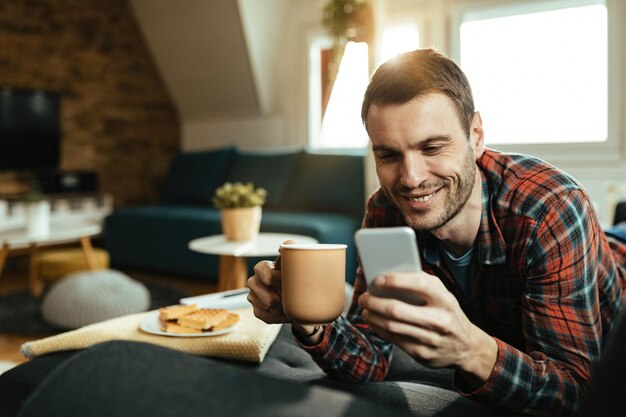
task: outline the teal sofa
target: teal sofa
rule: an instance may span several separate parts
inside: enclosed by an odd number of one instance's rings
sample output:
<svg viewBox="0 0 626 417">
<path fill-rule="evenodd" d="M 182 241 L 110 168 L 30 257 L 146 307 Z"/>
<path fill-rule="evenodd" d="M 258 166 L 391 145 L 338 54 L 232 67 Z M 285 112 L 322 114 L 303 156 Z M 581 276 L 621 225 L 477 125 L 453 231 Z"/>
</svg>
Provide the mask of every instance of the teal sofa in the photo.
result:
<svg viewBox="0 0 626 417">
<path fill-rule="evenodd" d="M 346 268 L 347 282 L 353 282 L 358 260 L 352 235 L 360 226 L 364 211 L 364 151 L 358 154 L 323 154 L 306 151 L 244 151 L 234 147 L 227 147 L 208 151 L 181 153 L 175 156 L 166 179 L 162 202 L 158 204 L 126 208 L 114 211 L 105 221 L 104 245 L 110 254 L 112 267 L 140 269 L 179 275 L 216 282 L 218 273 L 218 257 L 194 252 L 188 249 L 188 242 L 196 238 L 221 233 L 220 214 L 210 203 L 215 189 L 225 182 L 249 181 L 268 190 L 268 197 L 263 209 L 261 231 L 300 234 L 310 236 L 322 243 L 343 243 L 348 245 Z M 249 271 L 260 258 L 253 258 L 248 261 Z"/>
</svg>

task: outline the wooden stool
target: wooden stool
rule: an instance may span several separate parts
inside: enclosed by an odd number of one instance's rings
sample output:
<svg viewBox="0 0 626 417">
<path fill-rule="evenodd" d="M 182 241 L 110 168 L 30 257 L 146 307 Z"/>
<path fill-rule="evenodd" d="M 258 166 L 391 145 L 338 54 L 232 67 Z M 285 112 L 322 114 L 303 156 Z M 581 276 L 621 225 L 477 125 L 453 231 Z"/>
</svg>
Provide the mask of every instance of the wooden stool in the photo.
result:
<svg viewBox="0 0 626 417">
<path fill-rule="evenodd" d="M 69 248 L 65 249 L 47 250 L 41 252 L 38 257 L 37 262 L 38 273 L 41 280 L 46 281 L 53 281 L 72 273 L 91 269 L 87 265 L 83 250 L 79 248 Z M 105 269 L 109 267 L 109 253 L 102 249 L 94 248 L 93 253 L 96 266 L 96 269 Z"/>
</svg>

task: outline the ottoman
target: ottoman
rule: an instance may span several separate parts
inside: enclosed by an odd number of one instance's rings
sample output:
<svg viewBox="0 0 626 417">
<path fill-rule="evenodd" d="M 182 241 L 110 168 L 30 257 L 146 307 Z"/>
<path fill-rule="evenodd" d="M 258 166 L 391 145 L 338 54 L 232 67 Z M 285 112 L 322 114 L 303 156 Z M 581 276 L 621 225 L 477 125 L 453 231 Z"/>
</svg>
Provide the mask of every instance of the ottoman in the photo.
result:
<svg viewBox="0 0 626 417">
<path fill-rule="evenodd" d="M 147 311 L 150 306 L 150 294 L 147 288 L 141 283 L 130 278 L 119 271 L 104 269 L 102 270 L 81 272 L 72 274 L 56 282 L 44 297 L 41 306 L 42 317 L 51 324 L 66 329 L 74 329 L 102 321 L 126 315 Z"/>
<path fill-rule="evenodd" d="M 81 248 L 66 248 L 64 249 L 57 249 L 42 251 L 37 260 L 38 275 L 42 281 L 54 281 L 75 272 L 84 271 L 89 269 L 86 263 L 85 256 Z M 105 250 L 98 248 L 94 248 L 93 251 L 96 264 L 98 269 L 104 269 L 109 267 L 109 254 Z"/>
</svg>

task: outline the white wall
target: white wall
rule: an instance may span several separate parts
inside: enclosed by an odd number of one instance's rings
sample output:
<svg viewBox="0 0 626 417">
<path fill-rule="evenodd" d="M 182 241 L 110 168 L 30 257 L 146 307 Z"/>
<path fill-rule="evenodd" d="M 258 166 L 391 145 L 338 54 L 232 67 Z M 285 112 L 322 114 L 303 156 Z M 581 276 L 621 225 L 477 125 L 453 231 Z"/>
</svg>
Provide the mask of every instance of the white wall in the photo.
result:
<svg viewBox="0 0 626 417">
<path fill-rule="evenodd" d="M 243 149 L 260 149 L 289 147 L 297 145 L 288 140 L 289 136 L 285 134 L 285 122 L 281 116 L 260 116 L 256 117 L 247 117 L 213 120 L 202 120 L 186 121 L 182 127 L 182 135 L 184 140 L 183 149 L 188 151 L 201 150 L 232 145 L 236 145 Z"/>
<path fill-rule="evenodd" d="M 238 0 L 251 59 L 256 83 L 262 111 L 255 115 L 243 115 L 231 118 L 189 118 L 182 114 L 182 141 L 184 150 L 195 150 L 213 148 L 228 144 L 250 149 L 302 146 L 307 146 L 308 118 L 307 96 L 308 86 L 308 57 L 307 32 L 310 28 L 319 26 L 319 16 L 322 0 L 263 0 L 264 11 L 258 11 L 259 4 L 258 0 Z"/>
<path fill-rule="evenodd" d="M 284 36 L 284 24 L 286 20 L 288 7 L 287 0 L 260 1 L 256 0 L 238 0 L 239 10 L 241 16 L 243 29 L 253 70 L 257 94 L 260 104 L 261 114 L 270 114 L 275 111 L 277 103 L 278 83 L 277 71 L 281 70 L 277 61 L 282 52 L 277 46 L 282 44 L 282 36 Z"/>
<path fill-rule="evenodd" d="M 246 44 L 240 11 L 236 0 L 185 0 L 180 2 L 168 0 L 129 0 L 147 44 L 183 120 L 192 117 L 217 117 L 259 113 L 259 104 L 251 60 Z"/>
</svg>

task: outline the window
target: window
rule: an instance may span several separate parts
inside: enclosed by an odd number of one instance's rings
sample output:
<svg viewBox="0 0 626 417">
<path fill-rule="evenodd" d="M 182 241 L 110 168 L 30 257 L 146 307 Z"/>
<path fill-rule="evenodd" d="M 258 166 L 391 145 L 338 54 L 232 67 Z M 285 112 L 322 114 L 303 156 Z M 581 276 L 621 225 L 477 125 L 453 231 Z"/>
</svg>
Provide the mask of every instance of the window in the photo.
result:
<svg viewBox="0 0 626 417">
<path fill-rule="evenodd" d="M 367 145 L 368 137 L 360 118 L 361 102 L 369 80 L 368 63 L 368 45 L 363 42 L 348 42 L 339 66 L 338 71 L 322 120 L 320 133 L 313 147 L 320 148 L 362 148 Z"/>
<path fill-rule="evenodd" d="M 384 62 L 398 54 L 419 48 L 420 42 L 418 25 L 410 22 L 405 23 L 398 23 L 387 28 L 383 33 L 382 38 L 380 55 L 381 59 L 380 62 Z"/>
<path fill-rule="evenodd" d="M 459 31 L 459 52 L 460 64 L 472 84 L 476 108 L 484 117 L 487 144 L 551 144 L 603 142 L 609 137 L 608 82 L 607 7 L 597 1 L 560 0 L 495 7 L 462 13 Z"/>
<path fill-rule="evenodd" d="M 331 89 L 327 92 L 328 80 L 327 66 L 332 53 L 332 47 L 320 37 L 310 47 L 310 61 L 311 69 L 309 98 L 310 142 L 311 148 L 365 148 L 369 140 L 360 116 L 362 100 L 369 81 L 369 52 L 367 43 L 348 42 L 339 66 L 337 75 Z M 402 23 L 389 26 L 383 33 L 380 54 L 382 62 L 400 53 L 419 48 L 419 33 L 417 25 L 410 23 Z"/>
</svg>

